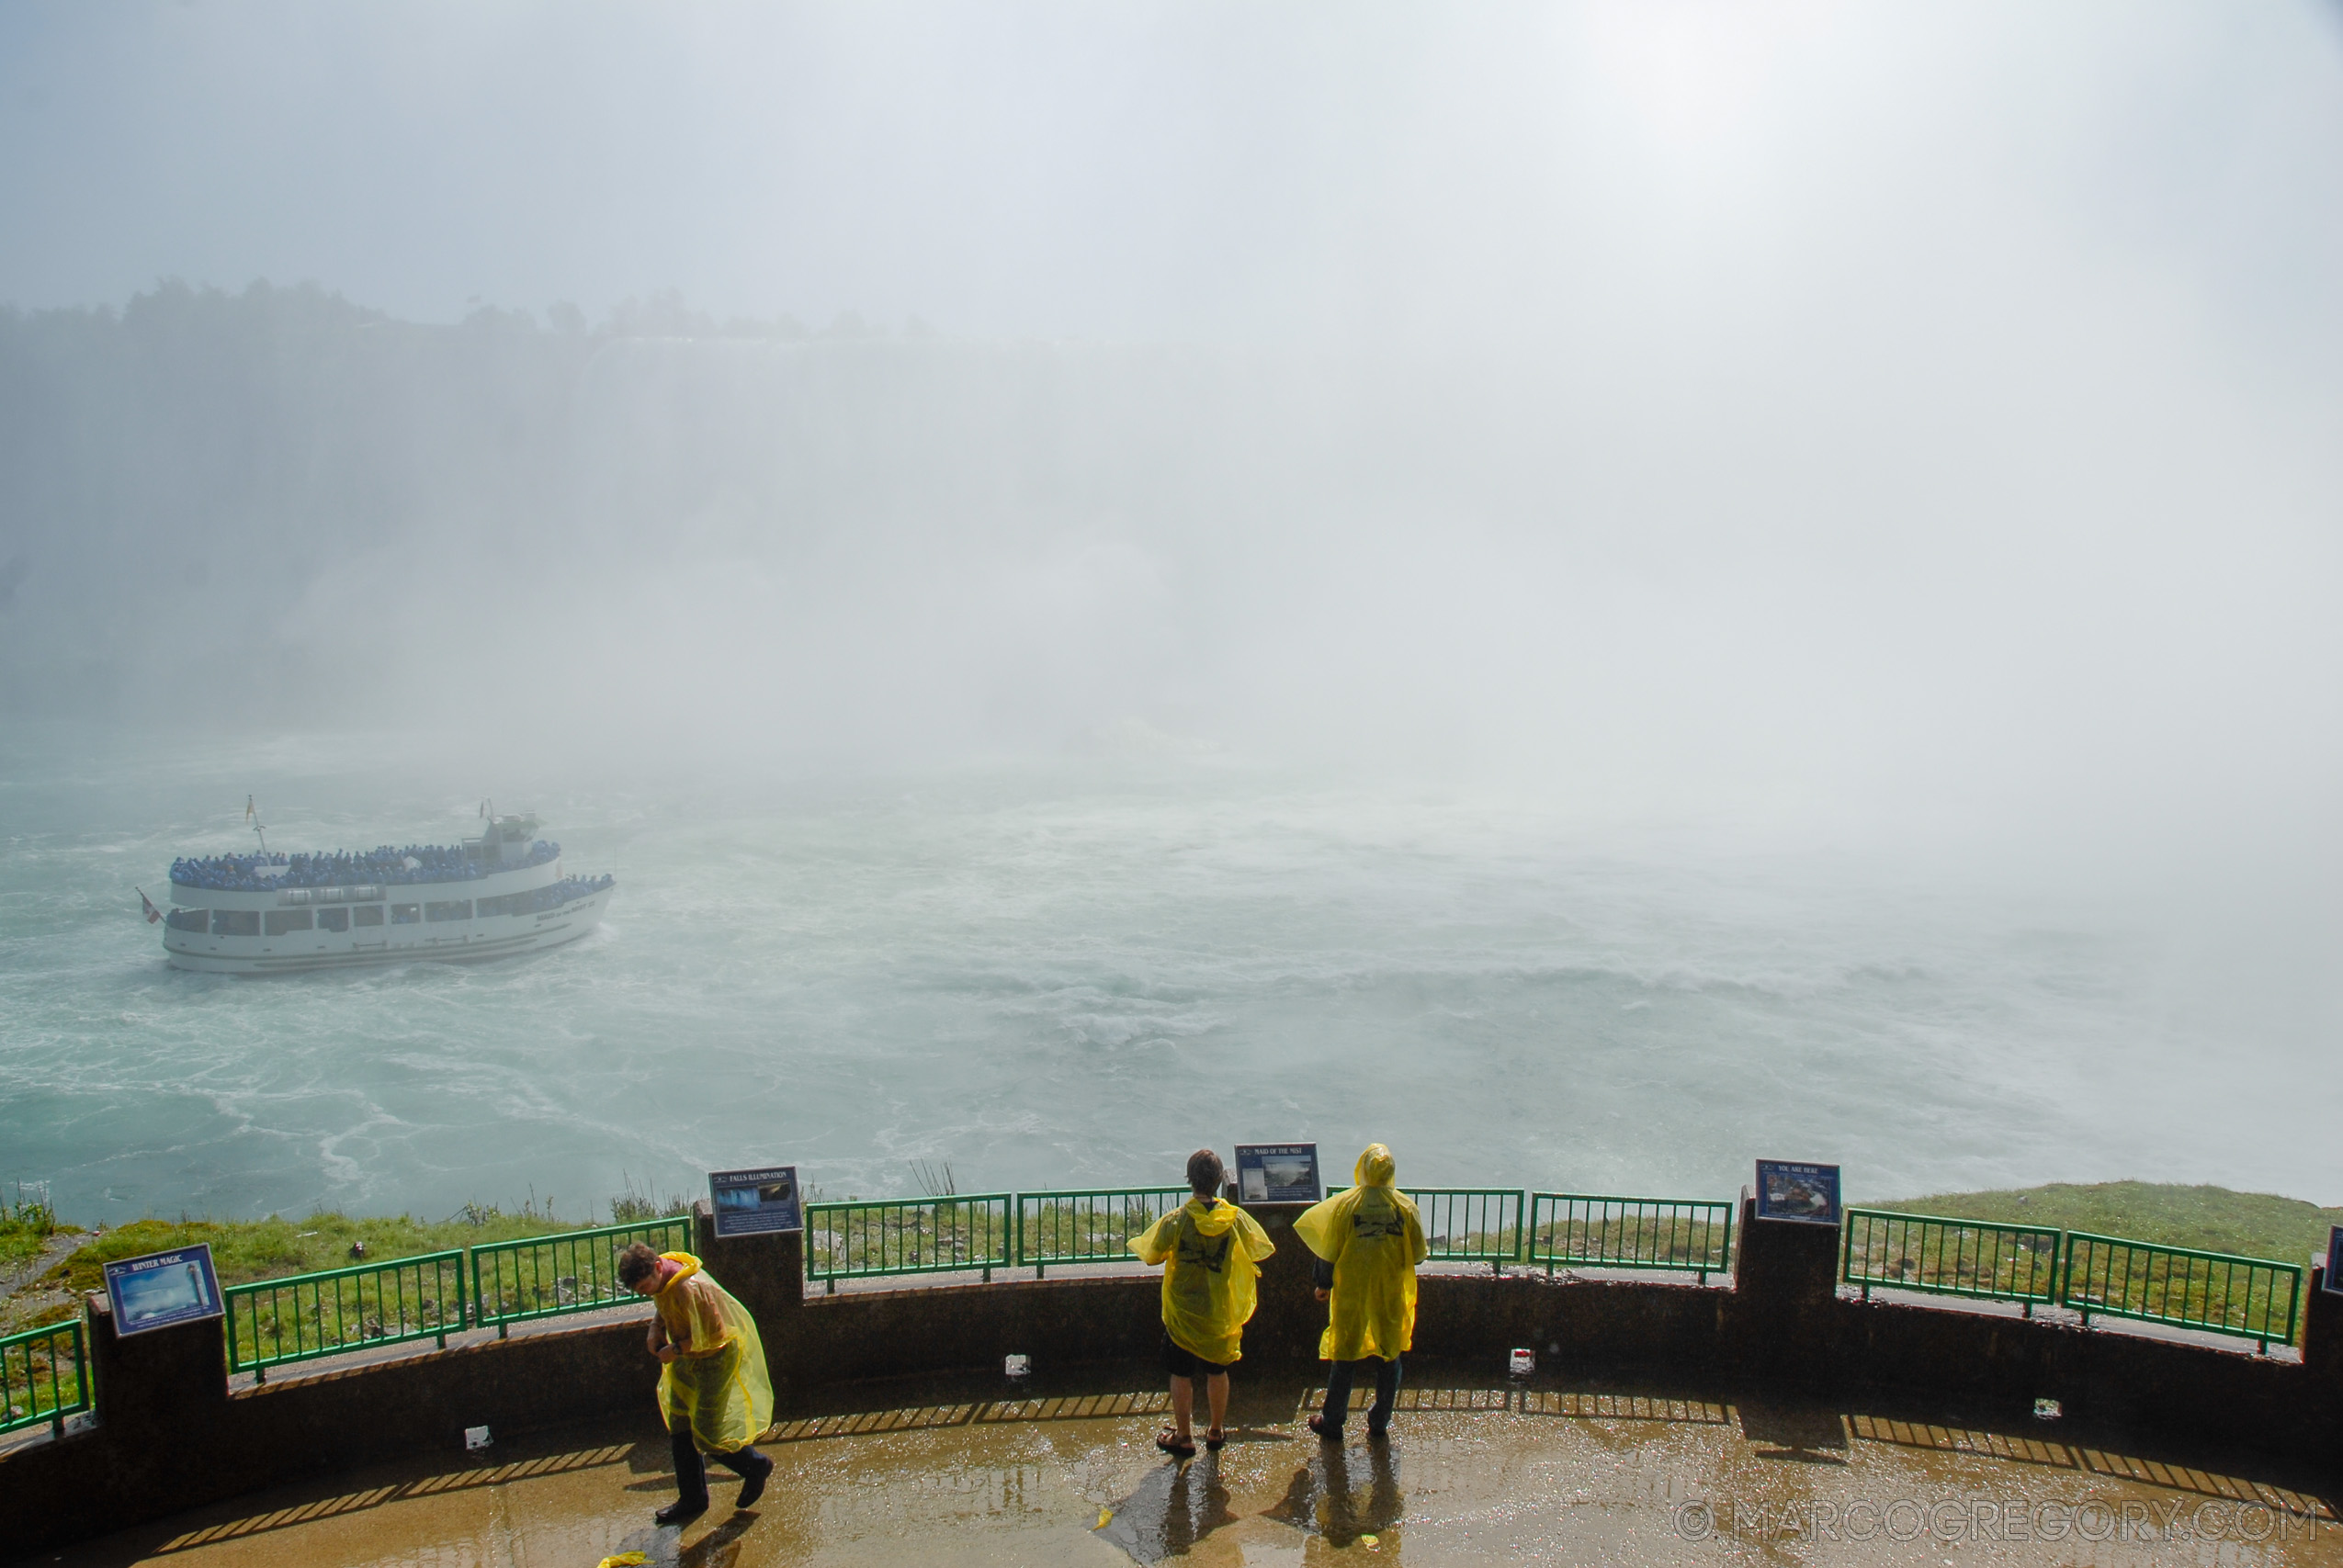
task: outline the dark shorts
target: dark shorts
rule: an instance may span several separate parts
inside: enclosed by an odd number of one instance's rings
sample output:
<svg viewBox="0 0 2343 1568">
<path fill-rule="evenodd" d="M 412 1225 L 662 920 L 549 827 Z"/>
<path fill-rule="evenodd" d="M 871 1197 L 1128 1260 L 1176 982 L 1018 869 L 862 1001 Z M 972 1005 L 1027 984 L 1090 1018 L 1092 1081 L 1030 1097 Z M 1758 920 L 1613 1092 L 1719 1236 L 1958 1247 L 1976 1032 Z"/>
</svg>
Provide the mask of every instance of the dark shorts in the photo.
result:
<svg viewBox="0 0 2343 1568">
<path fill-rule="evenodd" d="M 1175 1343 L 1166 1330 L 1162 1338 L 1162 1354 L 1165 1370 L 1171 1376 L 1194 1378 L 1226 1373 L 1229 1364 L 1217 1364 L 1207 1362 Z"/>
</svg>

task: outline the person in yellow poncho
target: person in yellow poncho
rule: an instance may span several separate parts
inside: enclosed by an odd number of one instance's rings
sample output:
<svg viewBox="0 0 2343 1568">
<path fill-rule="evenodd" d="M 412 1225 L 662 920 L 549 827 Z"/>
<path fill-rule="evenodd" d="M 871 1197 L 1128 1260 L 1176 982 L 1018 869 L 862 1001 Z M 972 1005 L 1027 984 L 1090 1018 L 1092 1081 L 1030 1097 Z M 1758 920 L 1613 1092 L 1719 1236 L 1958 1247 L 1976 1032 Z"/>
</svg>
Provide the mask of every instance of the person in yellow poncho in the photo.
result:
<svg viewBox="0 0 2343 1568">
<path fill-rule="evenodd" d="M 1387 1146 L 1375 1143 L 1363 1151 L 1353 1170 L 1354 1186 L 1313 1206 L 1296 1220 L 1295 1230 L 1313 1254 L 1318 1300 L 1330 1303 L 1330 1322 L 1320 1339 L 1319 1358 L 1330 1363 L 1322 1413 L 1309 1416 L 1308 1427 L 1327 1441 L 1339 1441 L 1349 1405 L 1354 1368 L 1365 1361 L 1375 1362 L 1376 1396 L 1366 1421 L 1371 1440 L 1385 1437 L 1396 1402 L 1402 1353 L 1411 1348 L 1417 1300 L 1416 1269 L 1428 1251 L 1416 1205 L 1393 1187 L 1396 1164 Z"/>
<path fill-rule="evenodd" d="M 1161 1295 L 1164 1364 L 1170 1376 L 1174 1425 L 1157 1437 L 1157 1447 L 1182 1459 L 1195 1453 L 1192 1427 L 1194 1378 L 1205 1380 L 1211 1419 L 1205 1447 L 1217 1451 L 1224 1444 L 1228 1367 L 1241 1357 L 1241 1330 L 1255 1312 L 1260 1260 L 1273 1255 L 1274 1247 L 1257 1220 L 1218 1196 L 1226 1176 L 1218 1155 L 1205 1148 L 1189 1156 L 1186 1175 L 1194 1197 L 1128 1243 L 1129 1249 L 1148 1264 L 1166 1263 Z"/>
<path fill-rule="evenodd" d="M 698 1259 L 686 1252 L 659 1254 L 639 1242 L 618 1255 L 617 1272 L 621 1284 L 657 1305 L 647 1337 L 651 1350 L 662 1363 L 658 1397 L 669 1431 L 680 1499 L 653 1515 L 660 1525 L 681 1524 L 709 1507 L 703 1453 L 711 1456 L 743 1478 L 735 1507 L 749 1508 L 760 1498 L 775 1463 L 752 1446 L 772 1421 L 773 1395 L 757 1326 L 746 1308 L 707 1274 Z"/>
</svg>

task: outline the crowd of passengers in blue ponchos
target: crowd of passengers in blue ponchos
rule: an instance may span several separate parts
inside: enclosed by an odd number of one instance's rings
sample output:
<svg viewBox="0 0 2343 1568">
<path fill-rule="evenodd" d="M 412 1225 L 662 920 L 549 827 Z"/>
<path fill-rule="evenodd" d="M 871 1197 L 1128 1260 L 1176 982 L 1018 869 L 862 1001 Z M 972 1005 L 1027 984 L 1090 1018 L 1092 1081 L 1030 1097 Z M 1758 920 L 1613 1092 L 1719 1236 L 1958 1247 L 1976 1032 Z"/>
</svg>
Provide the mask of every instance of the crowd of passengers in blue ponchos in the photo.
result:
<svg viewBox="0 0 2343 1568">
<path fill-rule="evenodd" d="M 467 880 L 547 863 L 559 856 L 559 844 L 540 840 L 534 842 L 525 857 L 494 862 L 473 859 L 460 847 L 412 845 L 399 850 L 386 845 L 371 851 L 287 854 L 280 852 L 178 859 L 171 865 L 171 881 L 181 886 L 218 891 L 269 891 L 281 888 L 345 886 L 354 884 L 422 884 Z M 281 868 L 263 876 L 261 867 Z"/>
</svg>

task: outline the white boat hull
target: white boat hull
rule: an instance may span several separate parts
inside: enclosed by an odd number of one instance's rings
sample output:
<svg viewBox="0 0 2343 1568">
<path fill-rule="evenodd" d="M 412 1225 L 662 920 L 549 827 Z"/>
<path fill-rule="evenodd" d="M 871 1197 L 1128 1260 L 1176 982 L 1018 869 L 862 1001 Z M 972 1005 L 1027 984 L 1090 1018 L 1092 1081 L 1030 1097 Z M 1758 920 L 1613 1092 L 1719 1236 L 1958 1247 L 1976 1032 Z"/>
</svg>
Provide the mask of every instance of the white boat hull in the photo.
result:
<svg viewBox="0 0 2343 1568">
<path fill-rule="evenodd" d="M 313 930 L 270 936 L 217 936 L 203 932 L 165 930 L 164 945 L 169 966 L 190 971 L 252 976 L 424 962 L 485 962 L 557 947 L 582 938 L 597 926 L 613 889 L 604 888 L 549 910 L 421 924 L 371 927 L 362 933 Z"/>
</svg>

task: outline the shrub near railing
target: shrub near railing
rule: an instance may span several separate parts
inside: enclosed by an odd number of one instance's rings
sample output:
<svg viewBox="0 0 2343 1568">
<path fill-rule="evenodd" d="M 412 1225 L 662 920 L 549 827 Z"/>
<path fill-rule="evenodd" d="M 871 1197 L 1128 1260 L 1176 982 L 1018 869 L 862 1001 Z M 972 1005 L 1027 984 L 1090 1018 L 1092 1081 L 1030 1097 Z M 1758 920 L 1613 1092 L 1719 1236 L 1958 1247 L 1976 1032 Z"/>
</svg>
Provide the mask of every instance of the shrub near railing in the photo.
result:
<svg viewBox="0 0 2343 1568">
<path fill-rule="evenodd" d="M 1003 1192 L 917 1199 L 807 1204 L 805 1211 L 805 1256 L 808 1280 L 821 1280 L 833 1294 L 838 1280 L 976 1270 L 989 1282 L 992 1269 L 1011 1267 L 1015 1195 Z"/>
<path fill-rule="evenodd" d="M 2080 1232 L 2067 1234 L 2059 1303 L 2081 1313 L 2086 1326 L 2093 1314 L 2164 1324 L 2255 1339 L 2263 1353 L 2271 1340 L 2291 1344 L 2295 1335 L 2303 1273 L 2299 1266 L 2250 1258 L 2149 1244 Z"/>
<path fill-rule="evenodd" d="M 1044 1277 L 1047 1266 L 1135 1261 L 1126 1245 L 1164 1215 L 1183 1206 L 1192 1194 L 1186 1186 L 1133 1189 L 1075 1190 L 1019 1194 L 1016 1198 L 1014 1258 L 1017 1267 L 1034 1267 L 1036 1279 Z"/>
<path fill-rule="evenodd" d="M 1708 1272 L 1726 1272 L 1732 1263 L 1733 1204 L 1727 1202 L 1661 1200 L 1590 1194 L 1532 1193 L 1527 1261 L 1545 1264 L 1550 1276 L 1557 1263 L 1695 1272 L 1703 1285 Z"/>
<path fill-rule="evenodd" d="M 464 1251 L 457 1249 L 224 1289 L 231 1371 L 253 1370 L 260 1382 L 270 1366 L 431 1337 L 444 1348 L 447 1333 L 463 1329 L 466 1320 Z"/>
<path fill-rule="evenodd" d="M 83 1323 L 78 1318 L 0 1338 L 0 1434 L 47 1422 L 62 1437 L 65 1416 L 91 1408 L 91 1384 Z"/>
<path fill-rule="evenodd" d="M 617 1282 L 617 1255 L 638 1240 L 661 1252 L 688 1249 L 693 1244 L 694 1220 L 686 1215 L 479 1246 L 470 1249 L 474 1322 L 480 1325 L 496 1325 L 500 1337 L 506 1337 L 511 1323 L 601 1309 L 641 1299 Z"/>
<path fill-rule="evenodd" d="M 1856 1208 L 1846 1210 L 1841 1279 L 1860 1287 L 1866 1301 L 1874 1286 L 2023 1303 L 2025 1314 L 2056 1300 L 2063 1233 L 2054 1229 Z"/>
</svg>

